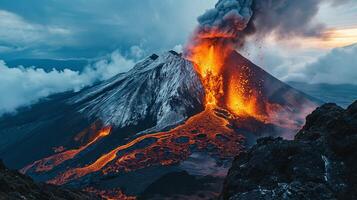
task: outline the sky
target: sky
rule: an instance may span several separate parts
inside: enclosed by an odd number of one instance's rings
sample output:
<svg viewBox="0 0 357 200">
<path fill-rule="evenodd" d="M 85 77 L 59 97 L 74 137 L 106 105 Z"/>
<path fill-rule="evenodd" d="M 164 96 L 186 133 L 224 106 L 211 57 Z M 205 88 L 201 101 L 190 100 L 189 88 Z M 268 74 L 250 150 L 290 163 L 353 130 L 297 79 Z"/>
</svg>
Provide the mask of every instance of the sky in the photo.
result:
<svg viewBox="0 0 357 200">
<path fill-rule="evenodd" d="M 214 6 L 217 0 L 104 0 L 34 0 L 28 1 L 18 0 L 0 1 L 0 59 L 29 58 L 92 58 L 108 54 L 116 50 L 129 57 L 140 57 L 155 52 L 174 48 L 177 45 L 184 45 L 197 24 L 196 18 L 206 10 Z M 355 0 L 351 0 L 351 2 L 340 6 L 330 6 L 326 4 L 321 7 L 317 20 L 328 25 L 331 29 L 335 28 L 340 31 L 335 33 L 335 41 L 312 41 L 313 45 L 324 46 L 328 48 L 349 44 L 351 39 L 343 42 L 352 30 L 357 34 L 357 4 Z"/>
<path fill-rule="evenodd" d="M 21 0 L 2 0 L 0 4 L 0 91 L 3 95 L 0 99 L 0 114 L 13 111 L 20 106 L 28 105 L 47 95 L 68 90 L 78 90 L 97 81 L 104 80 L 118 73 L 127 71 L 139 60 L 154 53 L 158 53 L 172 49 L 179 51 L 184 47 L 198 23 L 196 18 L 203 14 L 206 10 L 214 7 L 216 0 L 33 0 L 29 1 Z M 301 81 L 314 83 L 357 84 L 357 68 L 356 64 L 357 47 L 352 45 L 357 42 L 357 0 L 309 0 L 317 2 L 321 1 L 317 15 L 313 19 L 315 23 L 321 23 L 326 27 L 322 35 L 318 37 L 292 36 L 283 38 L 272 34 L 258 40 L 256 38 L 249 40 L 246 46 L 241 53 L 283 81 Z M 55 69 L 49 72 L 36 68 L 9 68 L 5 61 L 19 58 L 80 59 L 84 58 L 98 60 L 80 72 L 68 70 L 60 71 Z"/>
<path fill-rule="evenodd" d="M 0 1 L 0 58 L 9 59 L 21 57 L 42 58 L 92 58 L 107 54 L 118 49 L 127 56 L 142 56 L 157 51 L 167 50 L 185 42 L 197 23 L 196 18 L 207 9 L 213 6 L 215 1 L 209 0 L 115 0 L 34 0 L 29 1 L 17 0 L 6 1 Z"/>
</svg>

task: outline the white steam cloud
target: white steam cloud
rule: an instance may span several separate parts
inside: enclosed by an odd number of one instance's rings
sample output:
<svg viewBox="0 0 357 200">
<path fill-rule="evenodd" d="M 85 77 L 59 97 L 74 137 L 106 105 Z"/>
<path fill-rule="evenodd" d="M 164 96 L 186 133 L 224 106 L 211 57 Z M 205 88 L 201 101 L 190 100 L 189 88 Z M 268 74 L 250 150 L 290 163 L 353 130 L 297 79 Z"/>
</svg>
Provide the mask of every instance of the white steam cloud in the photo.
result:
<svg viewBox="0 0 357 200">
<path fill-rule="evenodd" d="M 48 72 L 38 68 L 25 68 L 21 67 L 15 68 L 10 68 L 4 63 L 6 62 L 0 60 L 0 116 L 5 113 L 15 112 L 17 108 L 24 106 L 28 106 L 38 101 L 38 100 L 51 94 L 67 91 L 77 91 L 98 81 L 105 80 L 110 78 L 119 73 L 128 71 L 134 65 L 134 61 L 126 59 L 117 51 L 115 51 L 108 57 L 97 62 L 90 66 L 87 66 L 81 73 L 67 69 L 60 71 L 53 69 L 52 71 Z"/>
</svg>

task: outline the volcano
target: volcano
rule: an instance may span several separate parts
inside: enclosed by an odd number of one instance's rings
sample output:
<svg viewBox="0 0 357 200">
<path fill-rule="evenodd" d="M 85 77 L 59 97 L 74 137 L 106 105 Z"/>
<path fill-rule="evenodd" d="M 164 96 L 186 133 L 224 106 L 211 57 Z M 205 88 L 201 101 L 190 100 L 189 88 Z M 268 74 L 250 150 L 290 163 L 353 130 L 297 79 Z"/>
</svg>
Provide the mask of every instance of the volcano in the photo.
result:
<svg viewBox="0 0 357 200">
<path fill-rule="evenodd" d="M 270 75 L 235 51 L 229 53 L 222 63 L 223 69 L 221 78 L 201 73 L 196 65 L 173 50 L 159 55 L 154 54 L 135 65 L 130 72 L 119 74 L 108 80 L 76 92 L 70 92 L 54 95 L 47 98 L 29 108 L 23 108 L 15 115 L 4 116 L 0 120 L 0 156 L 8 166 L 19 169 L 36 180 L 59 185 L 65 185 L 95 192 L 114 199 L 116 195 L 139 196 L 149 198 L 160 195 L 173 195 L 190 196 L 204 193 L 207 197 L 216 195 L 220 190 L 221 183 L 234 156 L 238 155 L 245 147 L 251 145 L 259 136 L 282 136 L 289 139 L 303 125 L 305 116 L 321 102 L 298 91 Z M 193 186 L 186 186 L 189 182 Z"/>
</svg>

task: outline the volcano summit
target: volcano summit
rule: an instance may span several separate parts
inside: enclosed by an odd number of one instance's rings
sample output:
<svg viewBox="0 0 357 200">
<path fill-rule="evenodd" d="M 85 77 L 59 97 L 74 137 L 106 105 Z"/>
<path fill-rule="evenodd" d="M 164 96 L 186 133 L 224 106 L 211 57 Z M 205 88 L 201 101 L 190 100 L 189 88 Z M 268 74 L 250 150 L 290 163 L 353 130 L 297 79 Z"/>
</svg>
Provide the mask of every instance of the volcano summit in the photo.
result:
<svg viewBox="0 0 357 200">
<path fill-rule="evenodd" d="M 207 102 L 208 92 L 204 77 L 197 70 L 197 66 L 173 51 L 160 55 L 153 55 L 136 64 L 129 72 L 120 74 L 108 80 L 74 93 L 70 92 L 54 95 L 29 108 L 24 108 L 15 116 L 5 116 L 0 119 L 0 133 L 2 140 L 0 157 L 11 167 L 19 169 L 36 180 L 79 188 L 113 196 L 124 193 L 130 196 L 143 196 L 150 197 L 162 184 L 168 187 L 160 192 L 172 194 L 172 187 L 180 195 L 197 195 L 199 190 L 209 196 L 216 196 L 232 159 L 246 146 L 254 142 L 257 137 L 267 135 L 291 138 L 293 133 L 303 125 L 305 115 L 317 106 L 317 101 L 281 82 L 233 50 L 222 63 L 224 70 L 219 84 L 221 89 L 217 103 L 213 105 Z M 196 186 L 189 189 L 175 185 L 177 178 L 194 181 Z M 245 112 L 246 105 L 252 106 L 251 112 Z M 242 80 L 246 89 L 229 89 L 242 86 Z M 249 101 L 250 97 L 254 97 L 254 101 Z M 232 108 L 231 102 L 236 102 Z"/>
</svg>

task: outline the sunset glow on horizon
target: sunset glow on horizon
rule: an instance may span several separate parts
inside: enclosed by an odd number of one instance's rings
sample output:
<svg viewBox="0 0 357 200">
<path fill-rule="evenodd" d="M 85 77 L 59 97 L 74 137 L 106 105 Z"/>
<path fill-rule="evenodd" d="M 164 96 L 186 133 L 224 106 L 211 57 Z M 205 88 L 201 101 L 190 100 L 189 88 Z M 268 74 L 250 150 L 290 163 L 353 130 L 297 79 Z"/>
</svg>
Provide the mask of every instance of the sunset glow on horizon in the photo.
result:
<svg viewBox="0 0 357 200">
<path fill-rule="evenodd" d="M 269 45 L 275 44 L 278 42 L 284 45 L 297 47 L 303 49 L 319 49 L 326 50 L 348 46 L 357 43 L 357 27 L 347 27 L 349 28 L 328 29 L 323 33 L 321 37 L 304 37 L 294 36 L 287 38 L 281 38 L 273 34 L 266 38 L 265 40 Z"/>
</svg>

